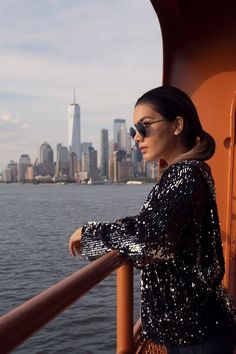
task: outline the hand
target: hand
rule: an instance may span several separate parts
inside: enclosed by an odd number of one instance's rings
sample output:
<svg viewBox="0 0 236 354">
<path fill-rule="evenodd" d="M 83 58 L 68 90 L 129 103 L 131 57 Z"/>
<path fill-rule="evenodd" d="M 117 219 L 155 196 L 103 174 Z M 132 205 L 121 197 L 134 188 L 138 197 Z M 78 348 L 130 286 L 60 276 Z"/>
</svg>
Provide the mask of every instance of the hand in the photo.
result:
<svg viewBox="0 0 236 354">
<path fill-rule="evenodd" d="M 82 232 L 82 227 L 78 229 L 71 235 L 69 243 L 69 247 L 70 253 L 74 258 L 76 255 L 77 254 L 81 254 L 80 249 L 81 236 Z"/>
</svg>

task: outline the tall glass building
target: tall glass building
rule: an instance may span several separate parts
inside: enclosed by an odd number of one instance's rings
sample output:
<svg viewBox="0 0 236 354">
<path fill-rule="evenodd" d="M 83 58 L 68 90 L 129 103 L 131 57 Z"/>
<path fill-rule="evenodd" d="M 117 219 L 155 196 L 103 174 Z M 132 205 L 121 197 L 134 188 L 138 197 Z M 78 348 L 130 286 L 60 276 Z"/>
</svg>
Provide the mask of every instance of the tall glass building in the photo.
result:
<svg viewBox="0 0 236 354">
<path fill-rule="evenodd" d="M 122 149 L 126 151 L 127 149 L 127 135 L 126 120 L 124 119 L 114 119 L 114 125 L 113 136 L 114 144 L 116 147 L 117 148 Z"/>
<path fill-rule="evenodd" d="M 39 156 L 40 156 L 38 167 L 38 175 L 46 176 L 47 175 L 54 176 L 55 170 L 55 166 L 53 156 L 53 150 L 51 146 L 46 142 L 45 142 L 40 145 L 40 152 Z"/>
<path fill-rule="evenodd" d="M 75 96 L 74 98 L 74 103 L 70 104 L 68 108 L 68 141 L 69 153 L 75 152 L 76 156 L 77 156 L 77 160 L 81 160 L 81 148 L 80 127 L 80 106 L 75 101 Z"/>
<path fill-rule="evenodd" d="M 69 176 L 69 155 L 68 148 L 60 143 L 58 144 L 57 145 L 57 152 L 56 171 L 56 175 L 59 176 L 65 175 Z"/>
<path fill-rule="evenodd" d="M 53 163 L 53 150 L 51 146 L 46 142 L 45 142 L 40 145 L 40 163 Z"/>
<path fill-rule="evenodd" d="M 100 141 L 100 174 L 103 178 L 104 177 L 108 178 L 109 174 L 109 162 L 108 158 L 109 154 L 108 153 L 109 149 L 108 138 L 108 131 L 107 129 L 103 129 L 101 130 Z"/>
</svg>

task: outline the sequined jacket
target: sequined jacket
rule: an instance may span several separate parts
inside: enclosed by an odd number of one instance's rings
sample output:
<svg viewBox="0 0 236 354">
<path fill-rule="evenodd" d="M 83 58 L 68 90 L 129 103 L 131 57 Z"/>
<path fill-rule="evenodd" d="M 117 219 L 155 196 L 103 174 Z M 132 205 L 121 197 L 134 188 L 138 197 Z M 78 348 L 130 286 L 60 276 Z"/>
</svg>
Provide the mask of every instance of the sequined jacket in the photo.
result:
<svg viewBox="0 0 236 354">
<path fill-rule="evenodd" d="M 200 342 L 218 329 L 234 325 L 236 317 L 233 305 L 221 283 L 224 273 L 224 262 L 217 209 L 216 204 L 214 183 L 209 166 L 202 162 L 194 160 L 187 160 L 172 165 L 166 169 L 159 182 L 152 189 L 139 215 L 123 218 L 111 223 L 98 223 L 92 222 L 84 225 L 82 232 L 81 249 L 83 255 L 92 260 L 114 249 L 126 255 L 136 267 L 141 268 L 141 309 L 142 331 L 143 337 L 168 346 L 176 345 L 182 346 Z"/>
</svg>

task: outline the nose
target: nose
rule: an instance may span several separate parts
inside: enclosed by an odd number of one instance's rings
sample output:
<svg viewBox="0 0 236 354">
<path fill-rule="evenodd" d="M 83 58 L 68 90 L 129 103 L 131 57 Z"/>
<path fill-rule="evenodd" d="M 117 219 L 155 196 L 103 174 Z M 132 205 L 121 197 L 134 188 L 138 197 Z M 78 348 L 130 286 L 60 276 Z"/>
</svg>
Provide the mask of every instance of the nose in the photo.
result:
<svg viewBox="0 0 236 354">
<path fill-rule="evenodd" d="M 136 129 L 136 135 L 134 137 L 134 141 L 138 144 L 145 139 L 144 138 Z"/>
</svg>

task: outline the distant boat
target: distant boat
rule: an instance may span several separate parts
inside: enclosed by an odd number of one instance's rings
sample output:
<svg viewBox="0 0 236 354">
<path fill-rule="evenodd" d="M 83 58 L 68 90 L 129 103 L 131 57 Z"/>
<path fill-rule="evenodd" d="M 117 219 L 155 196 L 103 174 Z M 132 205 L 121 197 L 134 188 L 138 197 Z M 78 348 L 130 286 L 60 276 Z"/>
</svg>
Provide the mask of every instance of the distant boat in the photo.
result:
<svg viewBox="0 0 236 354">
<path fill-rule="evenodd" d="M 109 184 L 111 183 L 107 180 L 102 179 L 98 179 L 94 180 L 90 178 L 87 183 L 89 185 L 100 185 Z"/>
<path fill-rule="evenodd" d="M 131 181 L 127 181 L 126 184 L 138 184 L 138 185 L 142 184 L 142 181 L 141 181 L 129 180 Z"/>
</svg>

